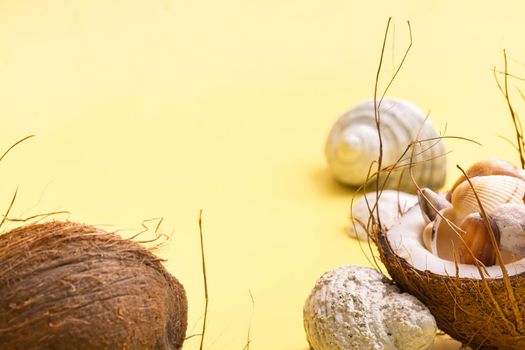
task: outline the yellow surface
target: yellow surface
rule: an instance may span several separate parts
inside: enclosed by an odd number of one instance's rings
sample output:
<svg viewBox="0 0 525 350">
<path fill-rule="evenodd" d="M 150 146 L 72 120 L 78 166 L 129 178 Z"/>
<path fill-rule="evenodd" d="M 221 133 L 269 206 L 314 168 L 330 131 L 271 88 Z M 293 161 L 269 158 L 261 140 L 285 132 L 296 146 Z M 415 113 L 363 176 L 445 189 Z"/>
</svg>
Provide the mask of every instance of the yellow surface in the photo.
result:
<svg viewBox="0 0 525 350">
<path fill-rule="evenodd" d="M 352 192 L 331 181 L 323 156 L 324 138 L 335 119 L 352 105 L 371 96 L 383 33 L 388 16 L 395 16 L 395 58 L 397 63 L 407 42 L 406 19 L 412 20 L 415 46 L 392 90 L 392 95 L 407 99 L 430 111 L 432 119 L 442 131 L 448 123 L 448 134 L 478 139 L 484 147 L 457 141 L 449 142 L 451 172 L 457 163 L 468 165 L 473 159 L 491 155 L 517 161 L 514 150 L 497 135 L 514 136 L 504 101 L 498 91 L 491 72 L 493 65 L 502 66 L 502 48 L 507 48 L 512 59 L 525 62 L 524 7 L 520 2 L 440 1 L 247 0 L 197 1 L 148 0 L 37 1 L 5 0 L 0 3 L 0 147 L 4 149 L 24 135 L 37 134 L 0 163 L 2 206 L 6 207 L 16 186 L 20 187 L 14 215 L 27 215 L 55 210 L 70 210 L 70 220 L 136 230 L 144 218 L 164 217 L 163 230 L 174 233 L 170 244 L 161 251 L 171 272 L 185 284 L 190 304 L 190 324 L 188 334 L 199 333 L 204 308 L 197 221 L 198 211 L 203 208 L 210 301 L 206 349 L 242 349 L 245 345 L 252 307 L 249 290 L 256 300 L 251 327 L 251 349 L 307 349 L 302 324 L 302 305 L 316 278 L 328 269 L 344 264 L 368 264 L 357 243 L 344 235 Z M 198 349 L 198 337 L 188 340 L 184 349 Z M 392 72 L 392 53 L 387 53 L 386 72 Z M 523 67 L 513 61 L 513 72 L 523 73 Z"/>
</svg>

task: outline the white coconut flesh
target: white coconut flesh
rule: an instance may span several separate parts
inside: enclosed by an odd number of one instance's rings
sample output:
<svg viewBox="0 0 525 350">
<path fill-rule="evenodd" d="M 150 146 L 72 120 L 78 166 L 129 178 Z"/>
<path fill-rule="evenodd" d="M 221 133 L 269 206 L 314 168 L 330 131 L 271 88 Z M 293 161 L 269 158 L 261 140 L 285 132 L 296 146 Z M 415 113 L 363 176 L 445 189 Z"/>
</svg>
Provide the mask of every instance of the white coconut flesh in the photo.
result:
<svg viewBox="0 0 525 350">
<path fill-rule="evenodd" d="M 426 249 L 423 242 L 422 233 L 426 225 L 421 212 L 418 204 L 411 208 L 400 218 L 400 222 L 389 229 L 386 235 L 392 249 L 398 256 L 404 259 L 417 270 L 423 271 L 427 270 L 435 274 L 446 276 L 465 278 L 482 279 L 478 267 L 474 265 L 455 263 L 452 251 L 452 246 L 459 247 L 460 240 L 456 235 L 442 236 L 437 237 L 438 256 L 434 255 L 430 251 Z M 509 276 L 520 274 L 525 272 L 525 258 L 515 261 L 504 264 Z M 483 278 L 499 278 L 503 277 L 502 269 L 497 263 L 496 265 L 484 267 Z"/>
</svg>

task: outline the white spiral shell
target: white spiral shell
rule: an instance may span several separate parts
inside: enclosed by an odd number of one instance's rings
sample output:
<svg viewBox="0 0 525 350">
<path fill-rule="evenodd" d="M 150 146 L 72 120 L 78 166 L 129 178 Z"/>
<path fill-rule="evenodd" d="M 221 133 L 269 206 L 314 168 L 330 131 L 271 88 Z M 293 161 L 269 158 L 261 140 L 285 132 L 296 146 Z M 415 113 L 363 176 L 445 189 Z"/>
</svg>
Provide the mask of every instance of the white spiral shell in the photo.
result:
<svg viewBox="0 0 525 350">
<path fill-rule="evenodd" d="M 374 101 L 370 100 L 356 106 L 340 117 L 331 130 L 326 143 L 325 152 L 330 169 L 337 180 L 345 184 L 353 186 L 360 186 L 365 182 L 371 163 L 378 160 L 379 152 L 379 141 L 375 118 Z M 431 122 L 419 108 L 411 103 L 400 99 L 384 98 L 379 108 L 383 146 L 383 167 L 395 164 L 410 143 L 416 140 L 424 140 L 439 137 L 439 133 L 434 128 Z M 415 144 L 412 161 L 413 165 L 412 172 L 418 185 L 436 190 L 444 185 L 446 174 L 446 167 L 445 146 L 443 141 L 438 139 Z M 408 192 L 415 192 L 415 187 L 407 171 L 397 171 L 392 173 L 388 179 L 386 187 L 393 188 Z M 408 165 L 412 150 L 405 155 L 406 160 L 400 164 Z"/>
</svg>

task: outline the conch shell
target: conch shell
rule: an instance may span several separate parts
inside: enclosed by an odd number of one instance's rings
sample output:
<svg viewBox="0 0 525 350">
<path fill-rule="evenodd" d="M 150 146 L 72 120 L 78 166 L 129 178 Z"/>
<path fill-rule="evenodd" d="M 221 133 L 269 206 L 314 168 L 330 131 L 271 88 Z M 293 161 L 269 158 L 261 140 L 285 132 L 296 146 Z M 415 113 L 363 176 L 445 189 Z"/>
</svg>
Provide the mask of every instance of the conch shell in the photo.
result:
<svg viewBox="0 0 525 350">
<path fill-rule="evenodd" d="M 426 140 L 414 144 L 414 152 L 410 151 L 405 155 L 405 161 L 401 163 L 408 166 L 411 153 L 413 166 L 412 170 L 416 183 L 421 187 L 428 187 L 432 189 L 439 189 L 445 183 L 446 171 L 445 145 L 443 141 L 438 139 L 439 133 L 435 130 L 430 121 L 418 107 L 404 100 L 385 98 L 381 103 L 379 109 L 383 150 L 383 167 L 393 166 L 412 142 L 418 140 Z M 340 117 L 331 130 L 326 143 L 325 152 L 329 166 L 335 178 L 342 183 L 352 186 L 359 186 L 365 183 L 370 166 L 379 156 L 379 141 L 375 118 L 374 101 L 367 101 L 356 106 Z M 414 193 L 416 189 L 406 167 L 403 172 L 401 168 L 393 172 L 388 178 L 386 187 Z"/>
</svg>

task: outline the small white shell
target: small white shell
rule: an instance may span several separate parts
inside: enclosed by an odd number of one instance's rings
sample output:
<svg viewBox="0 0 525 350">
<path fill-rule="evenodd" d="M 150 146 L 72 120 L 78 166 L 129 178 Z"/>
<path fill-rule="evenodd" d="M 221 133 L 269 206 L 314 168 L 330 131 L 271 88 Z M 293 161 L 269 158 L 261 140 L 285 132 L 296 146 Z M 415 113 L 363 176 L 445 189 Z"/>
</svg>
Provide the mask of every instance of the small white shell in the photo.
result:
<svg viewBox="0 0 525 350">
<path fill-rule="evenodd" d="M 481 176 L 475 177 L 470 180 L 485 210 L 488 214 L 503 204 L 510 203 L 523 204 L 523 198 L 525 194 L 525 181 L 515 177 L 502 175 L 490 175 L 488 176 Z M 455 209 L 459 220 L 467 216 L 468 214 L 481 211 L 474 193 L 468 181 L 464 181 L 452 192 L 451 199 L 452 205 Z"/>
<path fill-rule="evenodd" d="M 460 238 L 461 231 L 459 227 L 459 222 L 456 211 L 453 207 L 451 207 L 440 210 L 439 215 L 437 215 L 432 227 L 430 243 L 430 250 L 434 255 L 448 260 L 453 261 L 455 252 L 452 248 L 453 246 L 456 250 L 459 246 L 461 241 Z M 424 244 L 428 239 L 428 232 L 422 231 Z"/>
<path fill-rule="evenodd" d="M 525 256 L 525 205 L 521 204 L 505 204 L 496 209 L 491 215 L 499 229 L 500 237 L 500 249 L 505 250 L 514 254 L 522 256 Z"/>
<path fill-rule="evenodd" d="M 388 229 L 399 222 L 399 218 L 403 214 L 412 206 L 417 203 L 417 196 L 407 193 L 390 190 L 386 190 L 382 192 L 379 201 L 379 215 L 381 219 L 381 223 Z M 349 229 L 349 234 L 361 240 L 367 240 L 368 236 L 366 229 L 370 217 L 369 206 L 373 208 L 376 202 L 376 192 L 370 192 L 353 203 L 351 214 L 351 223 Z"/>
<path fill-rule="evenodd" d="M 367 101 L 356 106 L 340 117 L 331 130 L 326 143 L 325 152 L 329 166 L 336 179 L 343 183 L 353 186 L 360 186 L 365 182 L 370 165 L 379 158 L 379 141 L 375 118 L 374 101 Z M 430 121 L 420 109 L 411 103 L 403 100 L 385 98 L 379 107 L 383 145 L 383 167 L 394 165 L 410 143 L 416 140 L 422 140 L 439 137 L 439 133 L 435 130 Z M 443 186 L 446 174 L 445 144 L 442 140 L 418 142 L 413 148 L 413 164 L 412 172 L 419 186 L 437 189 Z M 399 170 L 392 173 L 387 182 L 387 188 L 393 188 L 408 192 L 415 192 L 416 189 L 405 167 L 405 172 Z M 406 160 L 402 163 L 407 165 L 412 154 L 410 150 L 405 156 Z"/>
</svg>

